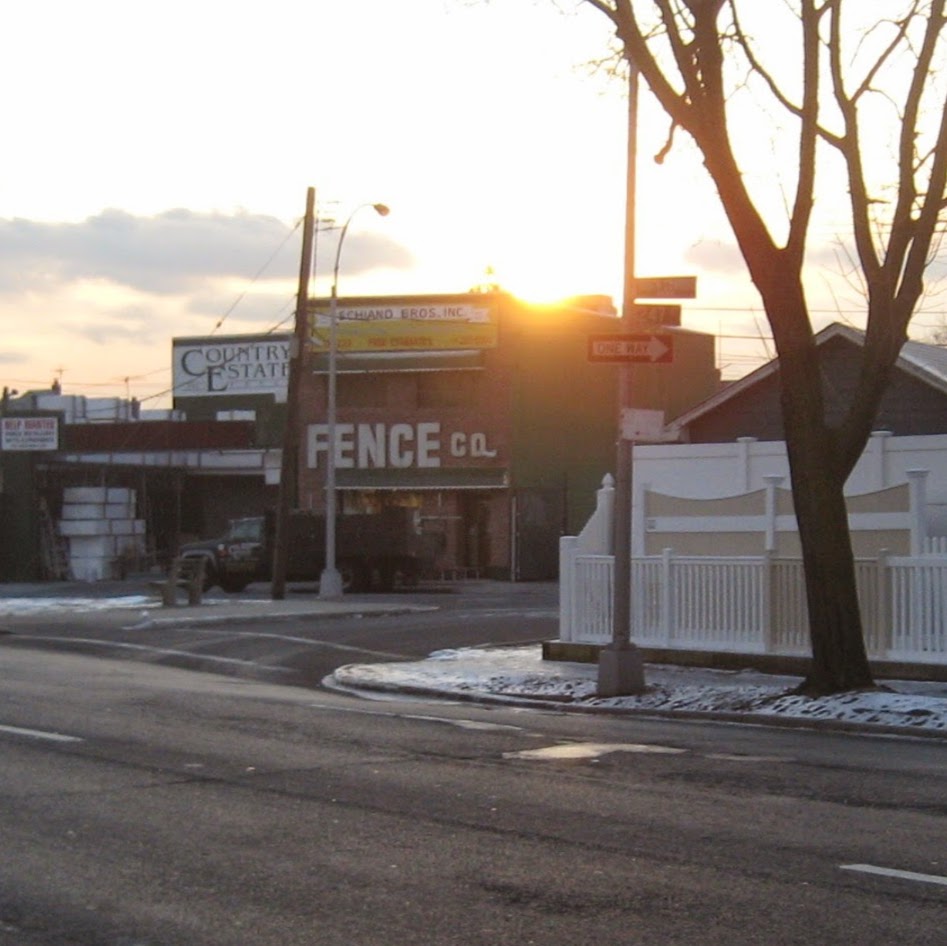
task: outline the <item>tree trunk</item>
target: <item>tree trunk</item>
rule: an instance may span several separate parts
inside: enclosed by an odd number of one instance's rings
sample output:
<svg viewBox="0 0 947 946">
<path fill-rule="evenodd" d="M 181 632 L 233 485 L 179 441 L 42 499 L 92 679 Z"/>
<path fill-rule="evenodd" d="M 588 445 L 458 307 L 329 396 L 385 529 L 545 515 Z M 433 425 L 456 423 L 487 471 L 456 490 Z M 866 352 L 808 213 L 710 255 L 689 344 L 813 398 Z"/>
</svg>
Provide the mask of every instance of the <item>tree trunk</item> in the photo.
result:
<svg viewBox="0 0 947 946">
<path fill-rule="evenodd" d="M 794 504 L 802 549 L 813 663 L 800 690 L 814 695 L 874 686 L 864 642 L 844 488 L 848 472 L 838 455 L 836 433 L 824 424 L 818 352 L 806 342 L 780 353 L 783 419 L 792 480 Z"/>
<path fill-rule="evenodd" d="M 802 546 L 812 654 L 812 664 L 800 690 L 814 694 L 824 694 L 874 686 L 866 653 L 858 599 L 854 559 L 848 527 L 843 480 L 812 467 L 811 458 L 796 458 L 793 471 L 795 509 Z M 797 477 L 796 469 L 801 466 L 805 470 Z"/>
</svg>

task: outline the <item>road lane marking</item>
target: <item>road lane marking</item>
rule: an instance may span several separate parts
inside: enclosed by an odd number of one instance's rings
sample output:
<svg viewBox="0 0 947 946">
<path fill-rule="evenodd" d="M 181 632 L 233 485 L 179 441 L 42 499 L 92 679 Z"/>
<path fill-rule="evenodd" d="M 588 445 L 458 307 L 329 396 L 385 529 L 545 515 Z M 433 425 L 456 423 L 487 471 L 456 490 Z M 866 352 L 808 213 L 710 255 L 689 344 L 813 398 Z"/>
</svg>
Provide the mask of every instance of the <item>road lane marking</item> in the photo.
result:
<svg viewBox="0 0 947 946">
<path fill-rule="evenodd" d="M 704 758 L 719 761 L 748 762 L 769 763 L 777 763 L 787 761 L 787 759 L 781 756 L 723 753 L 707 753 Z"/>
<path fill-rule="evenodd" d="M 10 734 L 57 742 L 82 742 L 82 738 L 54 732 L 37 730 L 0 724 L 0 732 L 10 733 Z"/>
<path fill-rule="evenodd" d="M 840 869 L 918 882 L 947 886 L 947 876 L 933 875 L 863 864 L 840 865 Z"/>
<path fill-rule="evenodd" d="M 131 643 L 127 642 L 104 639 L 96 639 L 76 637 L 58 637 L 43 635 L 38 635 L 33 638 L 42 641 L 49 641 L 86 644 L 152 653 L 159 656 L 176 657 L 183 657 L 204 662 L 260 668 L 269 671 L 284 673 L 294 672 L 289 668 L 267 664 L 256 661 L 224 657 L 198 652 Z"/>
<path fill-rule="evenodd" d="M 398 714 L 401 718 L 413 720 L 432 722 L 454 726 L 465 730 L 488 731 L 510 731 L 521 732 L 522 728 L 514 725 L 493 723 L 467 719 L 443 717 L 417 714 Z"/>
<path fill-rule="evenodd" d="M 314 702 L 307 704 L 310 708 L 335 712 L 369 716 L 432 722 L 456 726 L 462 729 L 490 731 L 511 731 L 522 732 L 522 727 L 509 724 L 502 724 L 486 722 L 463 718 L 457 718 L 374 710 L 360 707 L 342 706 Z"/>
<path fill-rule="evenodd" d="M 270 639 L 290 643 L 295 643 L 354 653 L 364 654 L 403 661 L 406 659 L 405 655 L 317 639 L 266 632 L 231 631 L 227 633 L 227 638 L 255 638 Z"/>
<path fill-rule="evenodd" d="M 218 638 L 217 643 L 226 643 L 232 640 L 260 638 L 319 647 L 401 661 L 406 659 L 405 655 L 320 640 L 266 632 L 242 632 L 211 630 L 203 628 L 185 627 L 189 631 L 195 631 L 205 635 L 211 635 Z M 199 657 L 206 660 L 216 660 L 221 662 L 261 666 L 271 669 L 289 671 L 285 668 L 253 661 L 219 657 L 181 650 L 116 640 L 44 635 L 20 635 L 29 636 L 39 641 L 74 642 L 153 652 L 161 655 Z"/>
</svg>

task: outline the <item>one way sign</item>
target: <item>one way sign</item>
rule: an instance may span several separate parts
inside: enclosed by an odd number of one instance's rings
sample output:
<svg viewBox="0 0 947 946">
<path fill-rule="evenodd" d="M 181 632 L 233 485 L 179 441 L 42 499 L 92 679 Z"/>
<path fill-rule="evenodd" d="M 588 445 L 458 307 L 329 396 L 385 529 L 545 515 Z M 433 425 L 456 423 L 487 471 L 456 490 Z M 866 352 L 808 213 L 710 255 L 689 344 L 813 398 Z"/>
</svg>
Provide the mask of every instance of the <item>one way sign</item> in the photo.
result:
<svg viewBox="0 0 947 946">
<path fill-rule="evenodd" d="M 673 362 L 673 337 L 668 334 L 598 334 L 588 336 L 588 361 L 600 363 L 632 363 L 665 364 Z"/>
</svg>

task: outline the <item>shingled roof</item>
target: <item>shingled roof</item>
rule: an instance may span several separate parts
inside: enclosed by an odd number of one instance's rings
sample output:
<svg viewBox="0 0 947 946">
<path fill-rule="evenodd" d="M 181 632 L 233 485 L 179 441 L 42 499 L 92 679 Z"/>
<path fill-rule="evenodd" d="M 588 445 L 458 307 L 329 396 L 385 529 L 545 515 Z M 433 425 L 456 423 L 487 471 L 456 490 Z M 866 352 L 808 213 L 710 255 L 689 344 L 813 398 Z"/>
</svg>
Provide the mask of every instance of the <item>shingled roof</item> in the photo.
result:
<svg viewBox="0 0 947 946">
<path fill-rule="evenodd" d="M 947 348 L 917 341 L 908 341 L 904 345 L 896 363 L 896 367 L 947 395 Z M 673 423 L 674 428 L 684 428 L 702 416 L 718 409 L 728 401 L 775 374 L 779 367 L 778 359 L 773 359 L 742 378 L 727 385 L 711 397 L 706 399 L 675 419 Z M 843 338 L 858 346 L 864 346 L 865 332 L 839 323 L 833 323 L 816 334 L 815 341 L 820 346 L 834 339 Z"/>
</svg>

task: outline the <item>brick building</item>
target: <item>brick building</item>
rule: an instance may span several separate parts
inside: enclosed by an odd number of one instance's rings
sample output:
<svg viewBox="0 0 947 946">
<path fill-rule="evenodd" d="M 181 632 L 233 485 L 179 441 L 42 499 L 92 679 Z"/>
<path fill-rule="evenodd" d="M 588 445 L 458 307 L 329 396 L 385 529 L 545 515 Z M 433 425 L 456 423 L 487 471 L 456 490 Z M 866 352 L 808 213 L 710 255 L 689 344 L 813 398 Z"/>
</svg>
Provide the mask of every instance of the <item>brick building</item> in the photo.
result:
<svg viewBox="0 0 947 946">
<path fill-rule="evenodd" d="M 587 356 L 587 336 L 620 329 L 614 308 L 606 297 L 582 297 L 551 306 L 531 306 L 501 292 L 401 297 L 348 298 L 338 305 L 336 468 L 337 513 L 369 512 L 393 504 L 414 508 L 421 530 L 438 535 L 439 567 L 516 580 L 551 579 L 557 575 L 558 537 L 584 521 L 602 470 L 614 466 L 618 408 L 618 379 L 616 366 L 591 363 Z M 253 410 L 261 443 L 283 433 L 287 358 L 274 346 L 275 338 L 176 339 L 176 406 L 193 419 L 227 411 Z M 320 511 L 325 505 L 325 476 L 329 437 L 327 419 L 329 362 L 326 302 L 313 303 L 312 345 L 303 362 L 300 405 L 304 426 L 295 506 Z M 668 326 L 675 337 L 675 365 L 658 369 L 681 410 L 717 390 L 713 338 Z M 274 397 L 265 392 L 271 381 L 283 386 Z"/>
<path fill-rule="evenodd" d="M 374 511 L 395 504 L 413 509 L 418 527 L 436 538 L 439 570 L 515 580 L 548 580 L 558 576 L 558 536 L 576 531 L 589 516 L 603 470 L 614 469 L 618 416 L 618 368 L 588 360 L 588 335 L 621 331 L 621 325 L 607 296 L 580 297 L 557 305 L 533 306 L 497 291 L 458 294 L 344 299 L 338 305 L 336 500 L 338 513 Z M 90 398 L 37 391 L 4 403 L 5 426 L 18 417 L 44 415 L 54 418 L 58 437 L 39 450 L 18 444 L 0 453 L 0 530 L 10 554 L 0 556 L 0 578 L 51 577 L 48 533 L 62 526 L 66 490 L 124 488 L 131 499 L 125 517 L 135 530 L 134 546 L 151 563 L 165 562 L 182 539 L 220 534 L 229 518 L 260 515 L 277 505 L 286 419 L 290 337 L 286 334 L 179 337 L 172 341 L 174 398 L 172 411 L 141 413 L 134 404 L 101 400 L 106 413 L 93 417 Z M 299 402 L 302 424 L 295 508 L 322 510 L 326 494 L 328 357 L 326 301 L 312 300 L 312 342 L 303 358 Z M 663 325 L 660 333 L 673 336 L 674 364 L 636 366 L 633 387 L 642 406 L 663 407 L 669 420 L 717 390 L 713 337 Z M 115 572 L 102 539 L 101 563 L 89 576 L 104 577 Z M 104 519 L 72 530 L 115 531 Z"/>
</svg>

